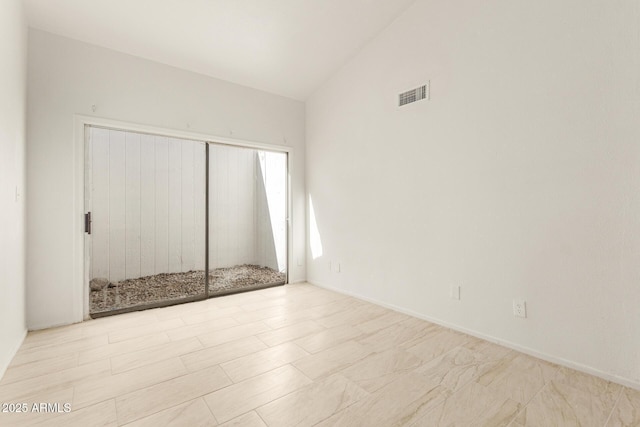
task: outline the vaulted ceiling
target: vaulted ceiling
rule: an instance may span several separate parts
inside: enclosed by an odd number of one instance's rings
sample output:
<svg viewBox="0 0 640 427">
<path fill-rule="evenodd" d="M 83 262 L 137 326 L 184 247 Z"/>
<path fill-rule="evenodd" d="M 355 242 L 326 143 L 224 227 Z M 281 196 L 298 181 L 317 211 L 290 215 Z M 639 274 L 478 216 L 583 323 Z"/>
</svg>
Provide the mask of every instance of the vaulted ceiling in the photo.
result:
<svg viewBox="0 0 640 427">
<path fill-rule="evenodd" d="M 304 100 L 350 58 L 405 10 L 415 0 L 24 0 L 31 27 L 258 89 L 300 100 Z"/>
</svg>

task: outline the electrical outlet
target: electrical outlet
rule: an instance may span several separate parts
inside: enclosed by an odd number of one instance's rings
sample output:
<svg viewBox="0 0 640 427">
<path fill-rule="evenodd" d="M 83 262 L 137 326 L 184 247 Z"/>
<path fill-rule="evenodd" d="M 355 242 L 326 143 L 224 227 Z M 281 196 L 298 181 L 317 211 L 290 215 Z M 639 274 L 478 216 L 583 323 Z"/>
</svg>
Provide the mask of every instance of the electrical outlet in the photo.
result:
<svg viewBox="0 0 640 427">
<path fill-rule="evenodd" d="M 303 266 L 303 262 L 301 257 L 298 257 L 297 260 L 297 265 L 298 267 L 302 267 Z"/>
<path fill-rule="evenodd" d="M 333 270 L 337 273 L 340 273 L 341 271 L 341 264 L 338 262 L 333 264 L 335 265 L 334 266 L 335 270 Z"/>
<path fill-rule="evenodd" d="M 514 316 L 519 317 L 525 318 L 527 317 L 526 310 L 526 303 L 524 300 L 520 299 L 514 299 L 513 302 L 513 312 Z"/>
<path fill-rule="evenodd" d="M 451 286 L 450 293 L 450 297 L 455 300 L 460 300 L 460 286 L 454 286 Z"/>
</svg>

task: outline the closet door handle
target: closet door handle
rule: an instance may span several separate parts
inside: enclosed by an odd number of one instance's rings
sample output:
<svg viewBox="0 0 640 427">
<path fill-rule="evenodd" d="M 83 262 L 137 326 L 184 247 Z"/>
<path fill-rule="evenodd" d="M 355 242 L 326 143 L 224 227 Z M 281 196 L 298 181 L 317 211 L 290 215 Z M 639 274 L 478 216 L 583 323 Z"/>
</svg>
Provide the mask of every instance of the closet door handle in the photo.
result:
<svg viewBox="0 0 640 427">
<path fill-rule="evenodd" d="M 90 235 L 91 233 L 91 226 L 92 222 L 91 217 L 91 212 L 89 212 L 84 215 L 84 220 L 85 232 Z"/>
</svg>

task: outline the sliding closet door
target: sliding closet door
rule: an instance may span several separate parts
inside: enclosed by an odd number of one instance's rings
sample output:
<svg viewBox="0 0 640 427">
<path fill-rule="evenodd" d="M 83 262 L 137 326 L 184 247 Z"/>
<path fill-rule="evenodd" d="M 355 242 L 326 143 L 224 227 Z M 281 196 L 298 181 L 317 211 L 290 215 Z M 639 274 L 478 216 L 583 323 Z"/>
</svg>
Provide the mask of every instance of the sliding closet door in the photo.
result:
<svg viewBox="0 0 640 427">
<path fill-rule="evenodd" d="M 287 283 L 287 159 L 286 154 L 225 145 L 209 144 L 209 295 L 219 295 Z"/>
<path fill-rule="evenodd" d="M 86 170 L 89 193 L 86 198 L 86 209 L 91 212 L 91 232 L 89 240 L 89 260 L 90 312 L 93 317 L 141 307 L 162 305 L 205 297 L 205 266 L 206 146 L 203 142 L 93 127 L 88 127 Z"/>
</svg>

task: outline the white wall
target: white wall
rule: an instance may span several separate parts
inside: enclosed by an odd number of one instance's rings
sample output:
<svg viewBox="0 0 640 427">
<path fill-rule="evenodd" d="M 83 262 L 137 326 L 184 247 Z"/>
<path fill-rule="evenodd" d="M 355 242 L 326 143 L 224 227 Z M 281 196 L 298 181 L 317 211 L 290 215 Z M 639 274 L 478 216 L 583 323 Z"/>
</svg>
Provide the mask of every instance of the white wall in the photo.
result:
<svg viewBox="0 0 640 427">
<path fill-rule="evenodd" d="M 68 39 L 35 30 L 29 31 L 28 122 L 28 198 L 27 287 L 28 327 L 35 329 L 82 320 L 82 298 L 72 286 L 77 275 L 74 254 L 77 230 L 82 227 L 81 220 L 82 206 L 74 206 L 74 159 L 79 153 L 74 152 L 74 114 L 90 115 L 128 122 L 293 147 L 292 183 L 294 240 L 292 249 L 295 259 L 304 259 L 304 107 L 303 103 Z M 291 268 L 291 281 L 305 280 L 305 269 L 296 265 Z"/>
<path fill-rule="evenodd" d="M 308 280 L 369 298 L 587 370 L 640 387 L 640 82 L 640 9 L 635 1 L 526 1 L 419 0 L 310 98 L 307 105 L 307 188 L 313 202 L 324 255 L 308 259 Z M 397 94 L 421 84 L 431 80 L 431 100 L 397 109 Z M 527 300 L 528 319 L 514 318 L 511 305 L 515 296 Z M 449 299 L 449 287 L 460 284 L 462 300 Z M 341 262 L 341 273 L 329 272 L 328 261 Z"/>
<path fill-rule="evenodd" d="M 256 151 L 251 149 L 211 144 L 209 150 L 209 184 L 210 188 L 209 209 L 210 222 L 209 231 L 209 268 L 231 267 L 240 264 L 252 264 L 256 262 L 257 233 L 255 216 L 256 212 Z"/>
<path fill-rule="evenodd" d="M 5 0 L 0 3 L 0 106 L 0 379 L 2 377 L 13 356 L 21 344 L 26 332 L 25 305 L 25 161 L 27 33 L 21 0 Z"/>
</svg>

